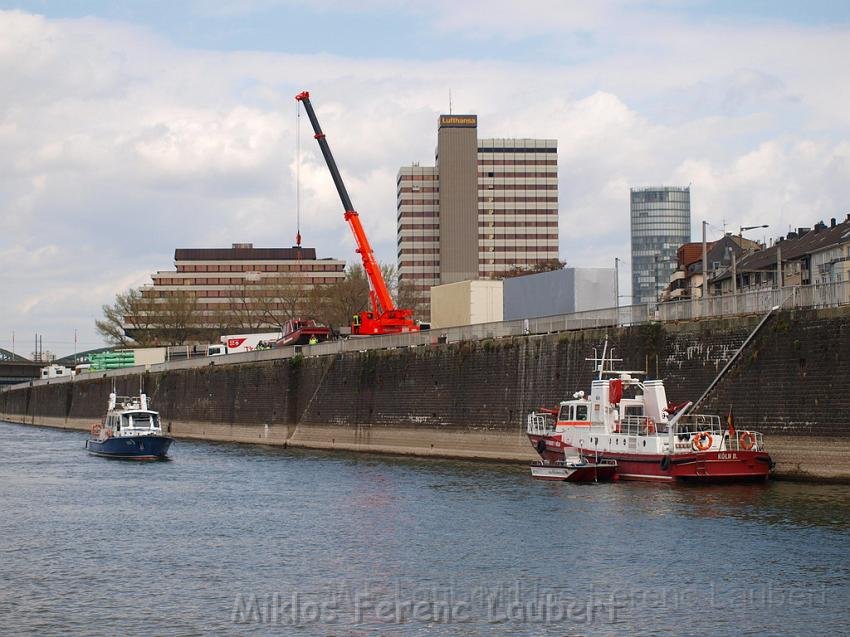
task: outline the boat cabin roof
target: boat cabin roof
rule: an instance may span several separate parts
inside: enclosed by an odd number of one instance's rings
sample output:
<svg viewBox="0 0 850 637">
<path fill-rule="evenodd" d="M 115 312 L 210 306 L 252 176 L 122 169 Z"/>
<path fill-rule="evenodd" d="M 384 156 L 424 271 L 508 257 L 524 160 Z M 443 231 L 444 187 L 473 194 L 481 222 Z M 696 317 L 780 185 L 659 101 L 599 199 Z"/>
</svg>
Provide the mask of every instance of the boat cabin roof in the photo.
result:
<svg viewBox="0 0 850 637">
<path fill-rule="evenodd" d="M 160 427 L 160 420 L 158 412 L 150 410 L 134 409 L 126 410 L 116 409 L 108 412 L 104 422 L 107 427 L 119 429 L 126 427 L 146 429 L 152 427 L 156 428 Z"/>
<path fill-rule="evenodd" d="M 141 415 L 150 417 L 159 418 L 159 414 L 158 411 L 137 409 L 123 409 L 117 408 L 108 412 L 107 416 L 120 417 L 137 417 Z"/>
<path fill-rule="evenodd" d="M 587 405 L 590 401 L 590 396 L 586 396 L 578 399 L 565 400 L 560 402 L 560 406 L 571 405 Z"/>
</svg>

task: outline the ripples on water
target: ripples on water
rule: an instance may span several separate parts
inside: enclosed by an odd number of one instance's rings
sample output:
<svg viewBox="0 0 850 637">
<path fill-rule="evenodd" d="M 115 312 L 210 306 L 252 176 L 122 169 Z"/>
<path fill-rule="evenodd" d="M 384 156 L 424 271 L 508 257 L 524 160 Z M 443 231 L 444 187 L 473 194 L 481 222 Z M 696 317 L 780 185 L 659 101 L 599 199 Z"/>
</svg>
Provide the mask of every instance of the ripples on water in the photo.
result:
<svg viewBox="0 0 850 637">
<path fill-rule="evenodd" d="M 158 635 L 265 634 L 338 635 L 841 635 L 850 633 L 850 489 L 844 486 L 781 483 L 718 487 L 672 486 L 632 483 L 577 485 L 535 482 L 523 466 L 286 450 L 275 448 L 177 441 L 170 462 L 134 463 L 91 457 L 82 450 L 86 434 L 0 423 L 0 635 Z"/>
</svg>

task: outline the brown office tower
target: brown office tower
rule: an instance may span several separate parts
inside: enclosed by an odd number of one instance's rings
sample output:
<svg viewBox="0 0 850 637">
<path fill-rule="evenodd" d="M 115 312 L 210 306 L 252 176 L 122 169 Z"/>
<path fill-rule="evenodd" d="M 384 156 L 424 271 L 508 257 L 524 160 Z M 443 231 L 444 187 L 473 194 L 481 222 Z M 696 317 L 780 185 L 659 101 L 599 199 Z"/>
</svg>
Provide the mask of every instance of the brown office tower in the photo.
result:
<svg viewBox="0 0 850 637">
<path fill-rule="evenodd" d="M 440 283 L 444 284 L 478 278 L 478 190 L 477 157 L 477 115 L 440 115 L 436 167 L 438 178 L 438 187 L 440 263 Z"/>
<path fill-rule="evenodd" d="M 476 115 L 440 115 L 435 167 L 422 167 L 417 164 L 399 169 L 397 182 L 399 290 L 406 303 L 413 304 L 417 317 L 427 318 L 430 307 L 430 286 L 478 278 L 499 278 L 512 269 L 532 269 L 535 264 L 559 258 L 558 227 L 557 140 L 548 139 L 478 139 Z"/>
</svg>

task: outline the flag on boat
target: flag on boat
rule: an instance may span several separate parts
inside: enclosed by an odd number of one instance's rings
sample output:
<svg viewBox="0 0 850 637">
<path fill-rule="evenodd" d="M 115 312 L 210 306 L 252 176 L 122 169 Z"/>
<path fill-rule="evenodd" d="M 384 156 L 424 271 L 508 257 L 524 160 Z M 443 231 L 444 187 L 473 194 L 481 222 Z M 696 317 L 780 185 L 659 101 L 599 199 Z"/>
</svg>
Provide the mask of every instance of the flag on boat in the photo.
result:
<svg viewBox="0 0 850 637">
<path fill-rule="evenodd" d="M 730 405 L 730 409 L 727 418 L 727 424 L 730 437 L 734 437 L 736 432 L 735 431 L 733 413 L 732 407 Z"/>
</svg>

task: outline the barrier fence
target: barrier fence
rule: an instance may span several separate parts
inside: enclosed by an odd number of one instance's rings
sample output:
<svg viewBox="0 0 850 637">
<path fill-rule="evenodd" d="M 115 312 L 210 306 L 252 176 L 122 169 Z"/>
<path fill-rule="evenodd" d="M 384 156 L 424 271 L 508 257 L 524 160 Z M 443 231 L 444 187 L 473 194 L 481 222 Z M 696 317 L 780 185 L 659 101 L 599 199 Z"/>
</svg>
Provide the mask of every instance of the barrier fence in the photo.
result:
<svg viewBox="0 0 850 637">
<path fill-rule="evenodd" d="M 763 314 L 776 305 L 785 309 L 834 307 L 850 304 L 850 281 L 749 291 L 736 294 L 654 304 L 633 305 L 544 317 L 433 329 L 412 333 L 342 339 L 313 345 L 293 346 L 217 356 L 191 356 L 190 349 L 197 351 L 204 346 L 186 346 L 186 359 L 81 375 L 80 379 L 119 376 L 141 373 L 293 358 L 297 356 L 325 356 L 349 352 L 439 345 L 457 342 L 545 334 L 566 331 L 605 327 L 623 327 L 657 321 L 678 321 L 751 314 Z M 52 383 L 73 382 L 73 377 L 28 381 L 33 386 Z"/>
<path fill-rule="evenodd" d="M 665 302 L 657 305 L 656 319 L 662 321 L 688 320 L 702 318 L 710 318 L 748 314 L 763 314 L 776 305 L 785 309 L 834 307 L 850 304 L 850 281 L 830 283 L 750 290 L 736 294 L 731 294 L 688 300 Z"/>
</svg>

